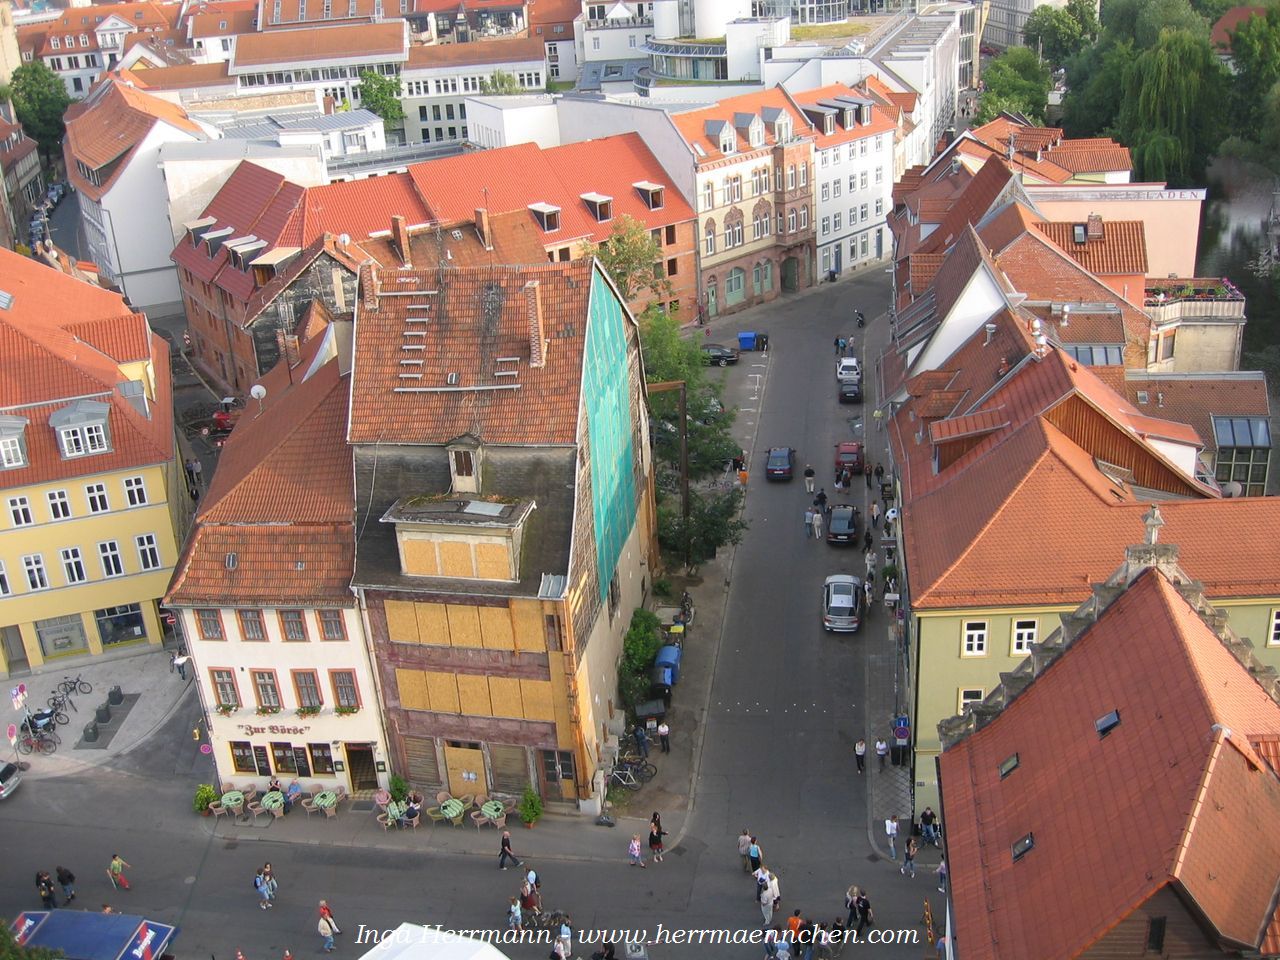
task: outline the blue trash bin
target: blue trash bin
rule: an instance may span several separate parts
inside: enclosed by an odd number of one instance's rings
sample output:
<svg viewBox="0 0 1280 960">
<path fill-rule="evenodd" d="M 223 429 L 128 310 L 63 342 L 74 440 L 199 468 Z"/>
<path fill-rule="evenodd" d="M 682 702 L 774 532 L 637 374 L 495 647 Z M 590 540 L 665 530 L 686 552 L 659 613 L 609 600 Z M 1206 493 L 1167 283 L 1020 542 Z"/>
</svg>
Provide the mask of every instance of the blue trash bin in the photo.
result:
<svg viewBox="0 0 1280 960">
<path fill-rule="evenodd" d="M 743 351 L 753 351 L 756 347 L 756 334 L 753 332 L 739 332 L 738 337 L 739 349 Z"/>
</svg>

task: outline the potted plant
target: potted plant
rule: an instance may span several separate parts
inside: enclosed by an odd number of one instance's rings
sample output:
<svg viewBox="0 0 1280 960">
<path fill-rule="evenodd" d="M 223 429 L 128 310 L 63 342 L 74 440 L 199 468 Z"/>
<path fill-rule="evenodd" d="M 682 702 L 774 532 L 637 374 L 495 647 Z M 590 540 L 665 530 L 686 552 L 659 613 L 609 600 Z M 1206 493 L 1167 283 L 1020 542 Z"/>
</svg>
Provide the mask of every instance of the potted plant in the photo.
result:
<svg viewBox="0 0 1280 960">
<path fill-rule="evenodd" d="M 355 714 L 360 710 L 359 706 L 339 706 L 335 708 L 335 714 L 339 716 L 345 716 Z"/>
<path fill-rule="evenodd" d="M 389 780 L 389 792 L 392 799 L 397 803 L 403 803 L 407 798 L 409 791 L 409 786 L 407 782 L 403 777 L 393 774 Z"/>
<path fill-rule="evenodd" d="M 279 713 L 281 709 L 278 705 L 265 705 L 257 707 L 257 714 L 261 716 L 274 715 Z"/>
<path fill-rule="evenodd" d="M 543 802 L 531 784 L 526 786 L 517 810 L 518 815 L 527 828 L 532 828 L 543 812 Z"/>
<path fill-rule="evenodd" d="M 227 704 L 218 704 L 215 709 L 220 715 L 225 717 L 230 715 L 238 708 L 233 704 Z"/>
<path fill-rule="evenodd" d="M 317 715 L 320 711 L 320 706 L 302 706 L 297 708 L 296 715 L 300 717 L 309 717 Z"/>
<path fill-rule="evenodd" d="M 218 800 L 218 795 L 213 786 L 209 784 L 199 784 L 195 791 L 193 801 L 193 807 L 196 812 L 204 816 L 209 816 L 209 805 Z"/>
</svg>

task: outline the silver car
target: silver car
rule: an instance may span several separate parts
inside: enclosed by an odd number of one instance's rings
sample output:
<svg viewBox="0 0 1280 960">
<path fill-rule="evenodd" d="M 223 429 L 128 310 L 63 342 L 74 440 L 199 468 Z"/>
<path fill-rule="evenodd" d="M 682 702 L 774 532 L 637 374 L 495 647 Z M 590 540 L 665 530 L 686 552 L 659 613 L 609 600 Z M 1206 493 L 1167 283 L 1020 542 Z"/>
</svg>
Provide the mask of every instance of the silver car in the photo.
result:
<svg viewBox="0 0 1280 960">
<path fill-rule="evenodd" d="M 0 763 L 0 799 L 6 798 L 12 794 L 22 779 L 23 774 L 20 768 L 11 762 Z"/>
<path fill-rule="evenodd" d="M 822 604 L 822 620 L 824 629 L 829 632 L 859 632 L 864 608 L 864 597 L 862 580 L 854 576 L 845 574 L 836 574 L 826 578 L 823 589 Z"/>
</svg>

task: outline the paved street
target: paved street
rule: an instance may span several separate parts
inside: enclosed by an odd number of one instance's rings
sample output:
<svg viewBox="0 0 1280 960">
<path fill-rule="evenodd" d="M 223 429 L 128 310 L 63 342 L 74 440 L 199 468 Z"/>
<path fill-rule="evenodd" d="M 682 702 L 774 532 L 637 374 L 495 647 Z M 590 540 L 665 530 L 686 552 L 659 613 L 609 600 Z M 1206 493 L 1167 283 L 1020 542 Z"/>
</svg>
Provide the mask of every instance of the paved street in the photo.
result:
<svg viewBox="0 0 1280 960">
<path fill-rule="evenodd" d="M 815 921 L 843 915 L 843 890 L 854 881 L 869 889 L 879 927 L 918 930 L 923 898 L 940 903 L 931 878 L 937 855 L 922 855 L 920 876 L 909 882 L 873 848 L 868 827 L 892 811 L 868 809 L 869 783 L 854 774 L 852 744 L 884 732 L 893 679 L 866 674 L 870 658 L 889 649 L 886 612 L 878 606 L 860 635 L 824 634 L 819 621 L 820 582 L 832 571 L 864 572 L 861 549 L 838 550 L 805 537 L 801 522 L 807 498 L 799 471 L 810 461 L 836 503 L 830 468 L 834 443 L 861 435 L 849 421 L 874 408 L 837 405 L 832 339 L 856 331 L 852 310 L 860 306 L 870 318 L 865 367 L 884 339 L 888 278 L 879 267 L 863 274 L 712 325 L 712 339 L 728 343 L 739 329 L 768 330 L 771 352 L 744 354 L 738 367 L 725 370 L 727 400 L 742 407 L 735 431 L 752 457 L 746 514 L 751 526 L 738 550 L 705 568 L 688 670 L 714 671 L 704 718 L 695 699 L 696 680 L 677 693 L 676 737 L 693 758 L 693 807 L 686 817 L 679 808 L 690 791 L 679 783 L 639 795 L 631 814 L 647 818 L 650 804 L 659 804 L 677 843 L 665 862 L 642 871 L 625 866 L 625 844 L 635 825 L 623 820 L 615 830 L 549 816 L 532 831 L 515 830 L 516 850 L 534 859 L 543 878 L 546 906 L 571 910 L 577 927 L 757 927 L 760 915 L 736 856 L 735 837 L 744 824 L 756 832 L 783 891 L 778 922 L 799 906 Z M 193 817 L 189 803 L 194 782 L 210 778 L 190 736 L 193 700 L 181 702 L 151 739 L 90 772 L 27 782 L 0 809 L 5 848 L 0 916 L 36 906 L 33 870 L 64 864 L 80 875 L 79 906 L 97 908 L 104 902 L 181 925 L 177 954 L 231 960 L 237 947 L 251 960 L 318 952 L 314 913 L 317 898 L 329 897 L 345 930 L 338 950 L 351 957 L 364 951 L 350 942 L 360 924 L 382 928 L 407 920 L 457 927 L 498 927 L 518 875 L 495 870 L 496 836 L 436 827 L 437 833 L 383 835 L 367 814 L 335 831 L 291 817 L 266 829 L 240 827 Z M 797 478 L 789 484 L 762 481 L 764 451 L 770 444 L 797 447 Z M 759 958 L 758 946 L 695 947 L 659 944 L 649 948 L 654 960 L 708 955 Z M 282 882 L 278 907 L 266 913 L 255 908 L 252 871 L 269 858 Z M 133 863 L 134 892 L 114 893 L 103 873 L 113 851 Z M 848 945 L 844 956 L 921 957 L 927 949 L 919 942 L 910 946 Z M 532 945 L 506 948 L 512 957 L 534 960 L 548 951 Z M 724 631 L 719 647 L 709 631 L 722 601 Z M 856 482 L 850 501 L 865 508 L 866 487 Z M 871 460 L 884 459 L 883 445 L 872 436 Z"/>
</svg>

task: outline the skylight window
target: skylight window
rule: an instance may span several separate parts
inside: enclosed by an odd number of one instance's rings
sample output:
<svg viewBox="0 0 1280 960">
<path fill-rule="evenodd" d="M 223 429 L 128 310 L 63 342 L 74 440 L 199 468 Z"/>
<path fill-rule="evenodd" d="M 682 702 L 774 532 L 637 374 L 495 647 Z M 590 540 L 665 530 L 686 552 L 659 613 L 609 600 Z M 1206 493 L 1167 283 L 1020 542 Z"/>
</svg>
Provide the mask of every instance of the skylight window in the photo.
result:
<svg viewBox="0 0 1280 960">
<path fill-rule="evenodd" d="M 1017 862 L 1033 849 L 1035 844 L 1033 833 L 1029 833 L 1018 839 L 1012 846 L 1012 858 L 1014 862 Z"/>
<path fill-rule="evenodd" d="M 1015 752 L 1009 757 L 999 764 L 998 770 L 1002 780 L 1009 776 L 1020 764 L 1019 754 Z"/>
<path fill-rule="evenodd" d="M 1098 718 L 1095 722 L 1095 728 L 1100 738 L 1104 738 L 1110 734 L 1120 723 L 1120 715 L 1118 710 L 1114 710 Z"/>
</svg>

